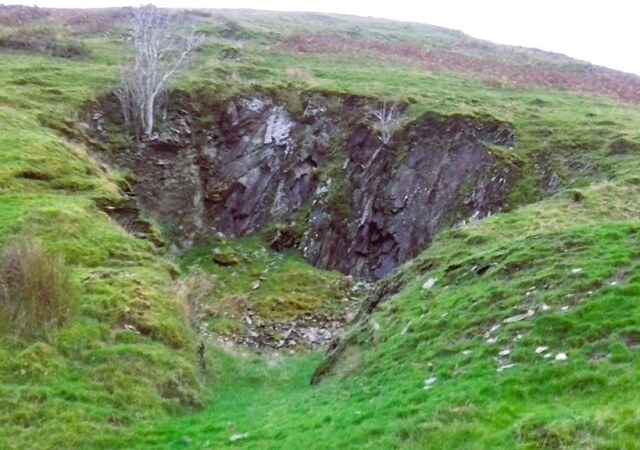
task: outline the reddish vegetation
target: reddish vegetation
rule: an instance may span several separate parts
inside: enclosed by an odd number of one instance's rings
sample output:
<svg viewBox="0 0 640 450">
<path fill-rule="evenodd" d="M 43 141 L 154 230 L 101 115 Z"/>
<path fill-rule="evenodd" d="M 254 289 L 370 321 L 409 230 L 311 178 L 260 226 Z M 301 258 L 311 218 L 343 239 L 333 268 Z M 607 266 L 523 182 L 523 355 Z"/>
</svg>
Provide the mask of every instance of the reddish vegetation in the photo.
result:
<svg viewBox="0 0 640 450">
<path fill-rule="evenodd" d="M 122 8 L 89 10 L 85 9 L 54 9 L 22 6 L 16 5 L 4 6 L 0 4 L 0 26 L 11 26 L 15 27 L 35 23 L 47 23 L 47 21 L 65 24 L 71 27 L 75 32 L 84 33 L 106 33 L 113 29 L 116 23 L 124 18 L 127 10 Z"/>
<path fill-rule="evenodd" d="M 406 42 L 392 44 L 356 37 L 322 33 L 318 34 L 299 34 L 288 37 L 280 43 L 280 48 L 289 51 L 305 53 L 355 55 L 367 54 L 393 61 L 407 63 L 431 72 L 450 72 L 473 75 L 492 85 L 526 89 L 536 88 L 598 94 L 634 104 L 640 104 L 640 77 L 573 60 L 562 55 L 524 48 L 503 46 L 473 39 L 469 39 L 446 43 L 439 48 L 430 48 Z M 107 33 L 123 20 L 130 11 L 126 8 L 85 10 L 75 9 L 49 9 L 34 7 L 0 5 L 0 26 L 16 27 L 33 24 L 61 23 L 68 26 L 67 32 L 84 34 Z"/>
<path fill-rule="evenodd" d="M 317 34 L 313 35 L 293 35 L 280 44 L 283 49 L 296 52 L 326 54 L 361 54 L 366 53 L 394 61 L 408 62 L 429 71 L 436 72 L 451 72 L 475 75 L 492 85 L 496 84 L 517 88 L 536 88 L 597 94 L 636 104 L 640 104 L 640 77 L 573 60 L 562 55 L 521 48 L 501 46 L 480 41 L 469 40 L 441 50 L 419 47 L 408 43 L 388 44 L 381 42 L 328 34 Z"/>
</svg>

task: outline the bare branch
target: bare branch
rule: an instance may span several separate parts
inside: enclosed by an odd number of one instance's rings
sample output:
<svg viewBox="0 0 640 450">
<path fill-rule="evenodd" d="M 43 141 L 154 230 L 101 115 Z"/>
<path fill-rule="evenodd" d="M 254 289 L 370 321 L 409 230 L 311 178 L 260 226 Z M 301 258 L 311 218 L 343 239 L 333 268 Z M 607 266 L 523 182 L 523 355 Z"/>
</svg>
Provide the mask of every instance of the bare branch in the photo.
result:
<svg viewBox="0 0 640 450">
<path fill-rule="evenodd" d="M 132 39 L 134 50 L 134 59 L 131 66 L 123 69 L 121 83 L 114 92 L 121 104 L 124 120 L 138 134 L 148 136 L 152 135 L 156 110 L 156 100 L 166 89 L 169 81 L 183 65 L 193 50 L 202 44 L 203 37 L 194 33 L 187 34 L 180 32 L 177 21 L 174 17 L 152 5 L 146 5 L 134 10 L 131 19 L 133 28 Z"/>
<path fill-rule="evenodd" d="M 385 101 L 382 106 L 383 107 L 373 109 L 371 112 L 373 119 L 372 124 L 373 126 L 379 134 L 379 138 L 383 145 L 389 144 L 395 131 L 401 127 L 404 119 L 404 117 L 400 110 L 395 105 L 387 106 Z"/>
</svg>

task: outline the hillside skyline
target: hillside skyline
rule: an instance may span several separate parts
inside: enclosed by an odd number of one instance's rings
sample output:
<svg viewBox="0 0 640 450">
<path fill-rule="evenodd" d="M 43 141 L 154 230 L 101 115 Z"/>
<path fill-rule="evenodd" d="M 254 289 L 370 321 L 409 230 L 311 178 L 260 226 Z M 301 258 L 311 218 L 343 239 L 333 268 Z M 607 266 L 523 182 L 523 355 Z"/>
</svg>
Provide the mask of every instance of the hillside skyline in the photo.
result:
<svg viewBox="0 0 640 450">
<path fill-rule="evenodd" d="M 339 2 L 331 0 L 320 3 L 283 0 L 258 1 L 254 0 L 242 0 L 238 1 L 218 0 L 211 2 L 196 0 L 177 2 L 170 0 L 152 2 L 161 7 L 197 8 L 206 9 L 249 9 L 279 11 L 301 11 L 342 14 L 421 23 L 459 30 L 473 37 L 501 44 L 528 47 L 559 53 L 598 65 L 640 75 L 640 59 L 633 58 L 634 44 L 640 40 L 640 32 L 633 22 L 638 12 L 639 7 L 630 2 L 618 1 L 581 3 L 573 1 L 559 2 L 544 0 L 537 2 L 508 2 L 501 0 L 491 0 L 483 2 L 460 0 L 444 3 L 426 2 L 419 5 L 403 0 L 395 2 Z M 76 0 L 46 0 L 26 1 L 11 2 L 31 6 L 59 8 L 86 8 L 87 4 Z M 140 2 L 129 0 L 101 0 L 92 3 L 90 7 L 107 7 L 138 6 Z"/>
</svg>

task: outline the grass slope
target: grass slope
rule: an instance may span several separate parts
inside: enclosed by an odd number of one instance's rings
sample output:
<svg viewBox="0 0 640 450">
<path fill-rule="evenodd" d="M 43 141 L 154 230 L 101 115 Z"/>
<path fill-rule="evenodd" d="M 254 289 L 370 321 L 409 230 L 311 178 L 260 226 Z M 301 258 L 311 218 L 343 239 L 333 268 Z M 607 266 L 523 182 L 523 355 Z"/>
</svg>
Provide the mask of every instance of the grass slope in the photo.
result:
<svg viewBox="0 0 640 450">
<path fill-rule="evenodd" d="M 116 198 L 118 175 L 102 170 L 81 147 L 60 137 L 77 135 L 78 109 L 113 86 L 125 45 L 122 33 L 73 32 L 73 20 L 61 13 L 63 40 L 81 40 L 88 56 L 68 60 L 13 48 L 0 52 L 0 245 L 24 235 L 41 238 L 48 251 L 64 257 L 81 292 L 81 309 L 66 327 L 38 342 L 18 341 L 11 336 L 0 336 L 0 448 L 221 448 L 226 446 L 259 448 L 634 448 L 640 436 L 639 342 L 640 338 L 639 213 L 640 112 L 627 95 L 612 95 L 629 103 L 594 95 L 611 95 L 611 91 L 541 83 L 523 84 L 499 76 L 487 79 L 481 70 L 456 74 L 454 66 L 428 68 L 413 50 L 401 58 L 384 60 L 390 49 L 415 41 L 421 52 L 434 48 L 453 53 L 460 44 L 467 59 L 474 43 L 454 32 L 426 27 L 330 16 L 221 13 L 200 16 L 210 40 L 176 88 L 219 96 L 270 90 L 293 111 L 300 108 L 298 90 L 368 96 L 411 104 L 409 114 L 438 113 L 490 114 L 513 123 L 518 139 L 513 152 L 502 156 L 523 161 L 525 174 L 511 196 L 512 211 L 440 234 L 430 249 L 384 282 L 403 288 L 352 330 L 353 337 L 334 374 L 317 387 L 307 384 L 322 355 L 262 358 L 209 348 L 208 394 L 203 395 L 193 356 L 193 337 L 185 322 L 184 305 L 176 295 L 176 268 L 150 243 L 133 239 L 98 210 L 96 202 Z M 522 71 L 551 68 L 565 72 L 585 66 L 567 60 L 512 52 L 510 56 Z M 330 26 L 331 53 L 299 45 L 301 29 L 318 34 Z M 242 293 L 222 272 L 221 296 Z M 533 316 L 513 324 L 504 320 L 531 310 Z M 540 346 L 549 347 L 550 359 L 534 351 Z M 188 409 L 210 397 L 202 412 Z M 421 288 L 430 277 L 438 280 L 432 289 Z M 437 378 L 430 389 L 424 390 L 424 379 Z M 272 286 L 274 296 L 286 291 L 286 286 Z M 568 361 L 554 361 L 557 353 L 567 353 Z M 12 29 L 1 36 L 15 43 Z M 482 51 L 482 62 L 496 54 Z M 517 364 L 498 373 L 498 366 Z M 239 273 L 247 282 L 253 273 Z"/>
<path fill-rule="evenodd" d="M 334 375 L 315 387 L 307 384 L 319 357 L 262 360 L 240 355 L 218 354 L 212 360 L 215 375 L 213 403 L 202 412 L 151 424 L 136 424 L 129 437 L 114 445 L 139 448 L 216 448 L 231 447 L 258 448 L 635 448 L 639 436 L 640 368 L 640 270 L 639 188 L 622 184 L 606 184 L 585 188 L 581 202 L 564 193 L 545 202 L 443 233 L 429 250 L 383 283 L 399 283 L 405 287 L 354 328 L 355 343 L 346 350 Z M 535 315 L 518 322 L 505 324 L 504 320 L 532 310 Z M 428 278 L 438 279 L 429 291 L 421 287 Z M 424 390 L 424 379 L 437 378 L 431 389 Z M 566 353 L 568 361 L 555 361 L 557 353 Z M 498 356 L 503 349 L 511 351 L 507 357 Z M 510 363 L 516 366 L 497 371 Z M 537 347 L 549 348 L 536 354 Z"/>
<path fill-rule="evenodd" d="M 43 241 L 47 251 L 64 258 L 81 296 L 80 310 L 64 328 L 39 341 L 19 340 L 9 334 L 0 337 L 0 448 L 79 448 L 88 444 L 97 445 L 104 436 L 118 434 L 120 429 L 143 417 L 153 417 L 200 402 L 201 387 L 193 356 L 192 335 L 184 320 L 183 305 L 174 292 L 176 268 L 149 243 L 134 239 L 96 208 L 96 203 L 118 199 L 117 176 L 100 169 L 80 145 L 68 142 L 56 130 L 65 130 L 75 123 L 78 109 L 112 82 L 114 71 L 98 46 L 94 46 L 94 60 L 72 61 L 19 53 L 0 53 L 0 245 L 8 244 L 19 237 L 35 237 Z M 140 334 L 124 329 L 125 324 L 136 328 Z"/>
</svg>

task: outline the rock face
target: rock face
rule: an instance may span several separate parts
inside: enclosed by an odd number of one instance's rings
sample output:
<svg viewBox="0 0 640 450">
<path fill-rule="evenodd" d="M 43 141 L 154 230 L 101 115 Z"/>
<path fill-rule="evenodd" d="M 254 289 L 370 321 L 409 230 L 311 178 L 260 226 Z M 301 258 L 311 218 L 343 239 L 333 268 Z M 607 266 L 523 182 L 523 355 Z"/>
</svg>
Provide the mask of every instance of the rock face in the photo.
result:
<svg viewBox="0 0 640 450">
<path fill-rule="evenodd" d="M 137 181 L 134 190 L 141 207 L 169 226 L 179 247 L 189 247 L 197 240 L 218 232 L 233 237 L 241 237 L 269 229 L 273 247 L 280 250 L 297 246 L 306 259 L 319 268 L 332 269 L 377 280 L 427 247 L 437 230 L 464 219 L 476 220 L 501 209 L 518 170 L 491 154 L 498 146 L 503 154 L 515 144 L 515 136 L 509 125 L 490 117 L 424 115 L 398 129 L 388 144 L 383 145 L 371 116 L 372 103 L 358 98 L 316 97 L 302 98 L 295 114 L 282 104 L 268 98 L 238 98 L 221 105 L 200 105 L 199 110 L 211 111 L 207 127 L 195 125 L 196 121 L 186 110 L 171 112 L 165 126 L 168 130 L 149 142 L 139 156 L 123 158 L 121 163 L 134 171 Z"/>
</svg>

